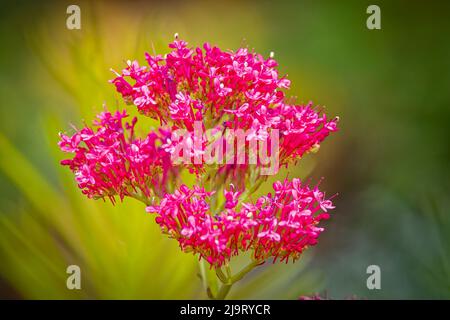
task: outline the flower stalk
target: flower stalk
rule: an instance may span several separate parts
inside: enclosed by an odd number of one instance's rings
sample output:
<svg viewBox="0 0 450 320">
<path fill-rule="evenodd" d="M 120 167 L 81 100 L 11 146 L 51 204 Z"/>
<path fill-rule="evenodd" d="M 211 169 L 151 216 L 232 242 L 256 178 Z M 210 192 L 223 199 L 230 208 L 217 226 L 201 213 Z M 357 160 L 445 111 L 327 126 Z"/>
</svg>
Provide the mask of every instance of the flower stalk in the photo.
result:
<svg viewBox="0 0 450 320">
<path fill-rule="evenodd" d="M 226 266 L 227 270 L 227 275 L 225 275 L 220 267 L 216 269 L 216 273 L 217 277 L 221 280 L 222 284 L 216 296 L 211 297 L 217 300 L 221 300 L 225 299 L 234 284 L 240 280 L 246 275 L 259 265 L 263 264 L 264 262 L 253 260 L 235 275 L 231 277 L 231 271 L 228 265 Z"/>
</svg>

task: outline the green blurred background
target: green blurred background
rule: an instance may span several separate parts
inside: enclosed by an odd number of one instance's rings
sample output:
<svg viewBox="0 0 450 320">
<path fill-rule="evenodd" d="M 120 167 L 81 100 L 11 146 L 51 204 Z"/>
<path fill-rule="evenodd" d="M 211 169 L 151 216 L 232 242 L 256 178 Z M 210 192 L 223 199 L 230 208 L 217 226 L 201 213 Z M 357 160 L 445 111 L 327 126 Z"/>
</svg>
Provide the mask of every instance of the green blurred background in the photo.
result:
<svg viewBox="0 0 450 320">
<path fill-rule="evenodd" d="M 113 77 L 109 68 L 120 70 L 128 58 L 144 61 L 144 51 L 166 53 L 175 32 L 192 45 L 200 45 L 206 41 L 231 50 L 246 45 L 267 56 L 273 50 L 283 72 L 293 81 L 291 92 L 301 101 L 325 105 L 327 114 L 340 116 L 340 131 L 327 139 L 318 154 L 305 157 L 289 176 L 326 178 L 322 185 L 329 194 L 340 193 L 335 200 L 337 207 L 317 246 L 309 250 L 296 264 L 264 266 L 256 270 L 232 289 L 231 298 L 295 299 L 301 295 L 321 293 L 338 299 L 353 295 L 364 298 L 450 298 L 449 138 L 450 134 L 450 4 L 443 1 L 301 1 L 283 2 L 253 1 L 146 2 L 142 1 L 42 2 L 10 1 L 1 5 L 0 36 L 0 298 L 50 298 L 73 299 L 120 298 L 155 299 L 206 298 L 200 281 L 195 257 L 180 252 L 176 243 L 162 236 L 153 218 L 145 213 L 143 205 L 133 200 L 117 205 L 87 199 L 80 194 L 70 172 L 57 163 L 65 156 L 57 149 L 58 132 L 91 121 L 105 101 L 110 107 L 123 106 L 112 85 L 106 82 Z M 66 289 L 66 267 L 71 264 L 80 265 L 82 272 L 82 291 Z M 66 7 L 77 3 L 81 9 L 82 30 L 66 30 Z M 366 9 L 371 3 L 381 6 L 382 30 L 368 30 Z M 381 290 L 368 290 L 366 268 L 373 263 L 381 267 Z"/>
</svg>

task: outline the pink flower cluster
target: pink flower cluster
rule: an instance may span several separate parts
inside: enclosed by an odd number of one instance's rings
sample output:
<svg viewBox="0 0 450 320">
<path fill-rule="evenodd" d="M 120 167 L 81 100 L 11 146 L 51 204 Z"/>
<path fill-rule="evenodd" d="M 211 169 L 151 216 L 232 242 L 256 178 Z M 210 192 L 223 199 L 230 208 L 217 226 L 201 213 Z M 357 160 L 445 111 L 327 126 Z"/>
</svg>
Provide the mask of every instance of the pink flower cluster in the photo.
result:
<svg viewBox="0 0 450 320">
<path fill-rule="evenodd" d="M 132 122 L 123 124 L 123 119 L 127 117 L 126 111 L 121 112 L 117 111 L 114 115 L 106 111 L 97 116 L 99 120 L 93 123 L 96 130 L 87 126 L 77 131 L 71 136 L 60 134 L 61 139 L 59 145 L 62 151 L 74 154 L 72 159 L 63 160 L 60 164 L 69 166 L 74 173 L 80 189 L 90 198 L 102 198 L 109 197 L 114 204 L 114 196 L 118 195 L 121 200 L 126 196 L 132 195 L 149 197 L 153 195 L 152 188 L 164 193 L 165 182 L 171 169 L 169 154 L 158 146 L 168 133 L 163 131 L 149 133 L 145 139 L 135 138 L 134 129 L 138 118 L 133 118 Z"/>
<path fill-rule="evenodd" d="M 193 161 L 187 167 L 200 184 L 210 183 L 212 191 L 196 185 L 191 189 L 184 185 L 178 188 L 182 167 L 173 164 L 171 157 L 181 142 L 173 140 L 179 128 L 186 130 L 185 140 L 191 145 L 200 145 L 200 150 L 194 148 L 190 156 L 194 158 L 204 153 L 207 142 L 204 136 L 196 137 L 194 131 L 199 122 L 203 131 L 211 129 L 214 133 L 222 133 L 229 129 L 250 132 L 245 143 L 266 140 L 272 146 L 279 143 L 279 164 L 287 166 L 312 150 L 316 150 L 329 133 L 337 130 L 337 118 L 331 119 L 311 105 L 297 105 L 289 103 L 285 97 L 285 90 L 289 89 L 290 81 L 278 75 L 277 62 L 272 58 L 265 58 L 244 48 L 234 51 L 223 51 L 206 43 L 203 48 L 188 48 L 186 42 L 177 39 L 168 46 L 172 49 L 166 56 L 146 54 L 147 66 L 140 66 L 137 61 L 129 61 L 126 68 L 111 81 L 127 103 L 135 105 L 142 115 L 159 120 L 162 126 L 158 131 L 150 131 L 144 138 L 135 135 L 136 117 L 129 123 L 122 120 L 128 116 L 125 111 L 112 113 L 106 111 L 100 114 L 92 127 L 86 126 L 71 135 L 60 134 L 59 147 L 74 156 L 60 162 L 71 169 L 81 191 L 90 198 L 110 198 L 114 204 L 116 195 L 122 200 L 127 196 L 138 199 L 147 204 L 147 211 L 156 214 L 156 221 L 164 232 L 177 240 L 183 250 L 192 252 L 207 260 L 214 267 L 220 267 L 240 252 L 249 251 L 258 262 L 270 259 L 283 261 L 296 260 L 305 248 L 315 244 L 323 228 L 318 226 L 320 221 L 329 217 L 327 212 L 335 207 L 316 186 L 311 188 L 296 179 L 273 184 L 274 192 L 259 198 L 254 202 L 247 202 L 247 198 L 263 181 L 256 170 L 236 162 L 205 168 L 206 164 Z M 212 198 L 216 204 L 221 201 L 215 191 L 231 183 L 230 189 L 224 191 L 224 204 L 217 213 L 209 206 Z M 273 132 L 280 132 L 276 144 L 270 140 Z M 255 167 L 260 168 L 262 162 L 256 162 Z"/>
<path fill-rule="evenodd" d="M 224 192 L 225 200 L 225 210 L 214 216 L 209 208 L 208 201 L 212 194 L 197 186 L 190 189 L 183 184 L 174 194 L 166 194 L 160 205 L 147 206 L 147 211 L 157 215 L 156 221 L 160 226 L 162 231 L 178 241 L 182 250 L 196 254 L 205 259 L 214 267 L 219 267 L 228 262 L 233 256 L 245 251 L 251 251 L 254 258 L 258 261 L 263 261 L 269 258 L 282 261 L 296 260 L 305 248 L 316 244 L 318 236 L 324 230 L 317 225 L 321 220 L 329 218 L 328 210 L 335 208 L 332 203 L 315 185 L 314 189 L 302 184 L 298 178 L 291 181 L 277 182 L 273 185 L 274 193 L 261 197 L 254 203 L 243 203 L 238 207 L 240 192 L 236 192 L 233 186 Z"/>
<path fill-rule="evenodd" d="M 307 105 L 292 105 L 286 102 L 284 90 L 289 88 L 291 82 L 284 77 L 278 77 L 277 62 L 272 58 L 265 59 L 261 55 L 249 52 L 247 48 L 241 48 L 236 51 L 224 51 L 207 43 L 201 48 L 188 48 L 186 42 L 177 39 L 168 46 L 173 50 L 164 57 L 160 55 L 153 56 L 146 54 L 147 66 L 140 66 L 137 61 L 129 61 L 127 67 L 112 81 L 126 102 L 134 104 L 141 113 L 166 123 L 174 125 L 173 129 L 182 128 L 192 131 L 195 121 L 202 121 L 208 129 L 215 127 L 219 132 L 228 129 L 240 129 L 253 131 L 250 139 L 262 140 L 268 137 L 271 130 L 276 129 L 280 131 L 281 165 L 300 157 L 305 153 L 318 146 L 330 132 L 336 131 L 337 119 L 329 120 L 313 108 L 311 103 Z"/>
</svg>

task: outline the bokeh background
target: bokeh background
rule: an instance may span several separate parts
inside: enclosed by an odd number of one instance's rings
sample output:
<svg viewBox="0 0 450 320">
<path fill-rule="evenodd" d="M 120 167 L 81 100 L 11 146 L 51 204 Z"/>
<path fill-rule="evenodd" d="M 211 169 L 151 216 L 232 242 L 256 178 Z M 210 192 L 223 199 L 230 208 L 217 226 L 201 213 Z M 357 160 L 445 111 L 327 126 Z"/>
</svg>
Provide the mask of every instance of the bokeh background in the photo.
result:
<svg viewBox="0 0 450 320">
<path fill-rule="evenodd" d="M 0 298 L 29 299 L 93 299 L 118 298 L 157 299 L 206 298 L 199 278 L 196 258 L 180 252 L 176 243 L 162 236 L 153 218 L 146 214 L 142 204 L 131 200 L 119 205 L 85 199 L 78 190 L 70 172 L 58 164 L 64 155 L 57 148 L 58 133 L 92 120 L 106 102 L 111 107 L 124 107 L 109 80 L 113 77 L 109 68 L 120 70 L 128 58 L 144 61 L 144 51 L 166 53 L 175 32 L 192 45 L 200 45 L 206 41 L 232 50 L 245 45 L 265 55 L 274 50 L 282 73 L 287 73 L 292 81 L 292 92 L 301 101 L 324 105 L 329 116 L 340 115 L 340 131 L 327 139 L 318 154 L 308 156 L 292 169 L 290 176 L 326 178 L 322 185 L 329 194 L 340 193 L 335 199 L 337 207 L 317 246 L 311 249 L 294 265 L 267 265 L 256 270 L 232 289 L 231 298 L 295 299 L 301 295 L 320 293 L 339 299 L 354 295 L 370 299 L 450 298 L 449 138 L 450 134 L 450 5 L 442 1 L 311 1 L 286 2 L 252 1 L 145 2 L 141 1 L 70 1 L 38 2 L 12 1 L 1 4 L 0 21 Z M 67 290 L 66 285 L 66 267 L 70 264 L 80 265 L 82 272 L 82 290 Z M 81 7 L 82 30 L 66 30 L 67 6 L 76 3 Z M 381 6 L 382 30 L 368 30 L 366 9 L 371 3 Z M 366 268 L 371 264 L 379 265 L 382 273 L 381 290 L 368 290 Z"/>
</svg>

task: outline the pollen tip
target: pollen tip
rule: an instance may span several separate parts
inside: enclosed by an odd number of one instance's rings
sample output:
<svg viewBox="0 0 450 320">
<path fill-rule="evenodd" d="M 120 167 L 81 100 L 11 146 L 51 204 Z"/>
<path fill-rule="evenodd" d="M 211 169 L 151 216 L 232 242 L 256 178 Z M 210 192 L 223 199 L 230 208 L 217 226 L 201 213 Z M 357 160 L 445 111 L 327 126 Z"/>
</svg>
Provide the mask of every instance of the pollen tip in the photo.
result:
<svg viewBox="0 0 450 320">
<path fill-rule="evenodd" d="M 275 54 L 272 50 L 269 55 L 271 57 L 269 58 L 274 58 Z"/>
</svg>

